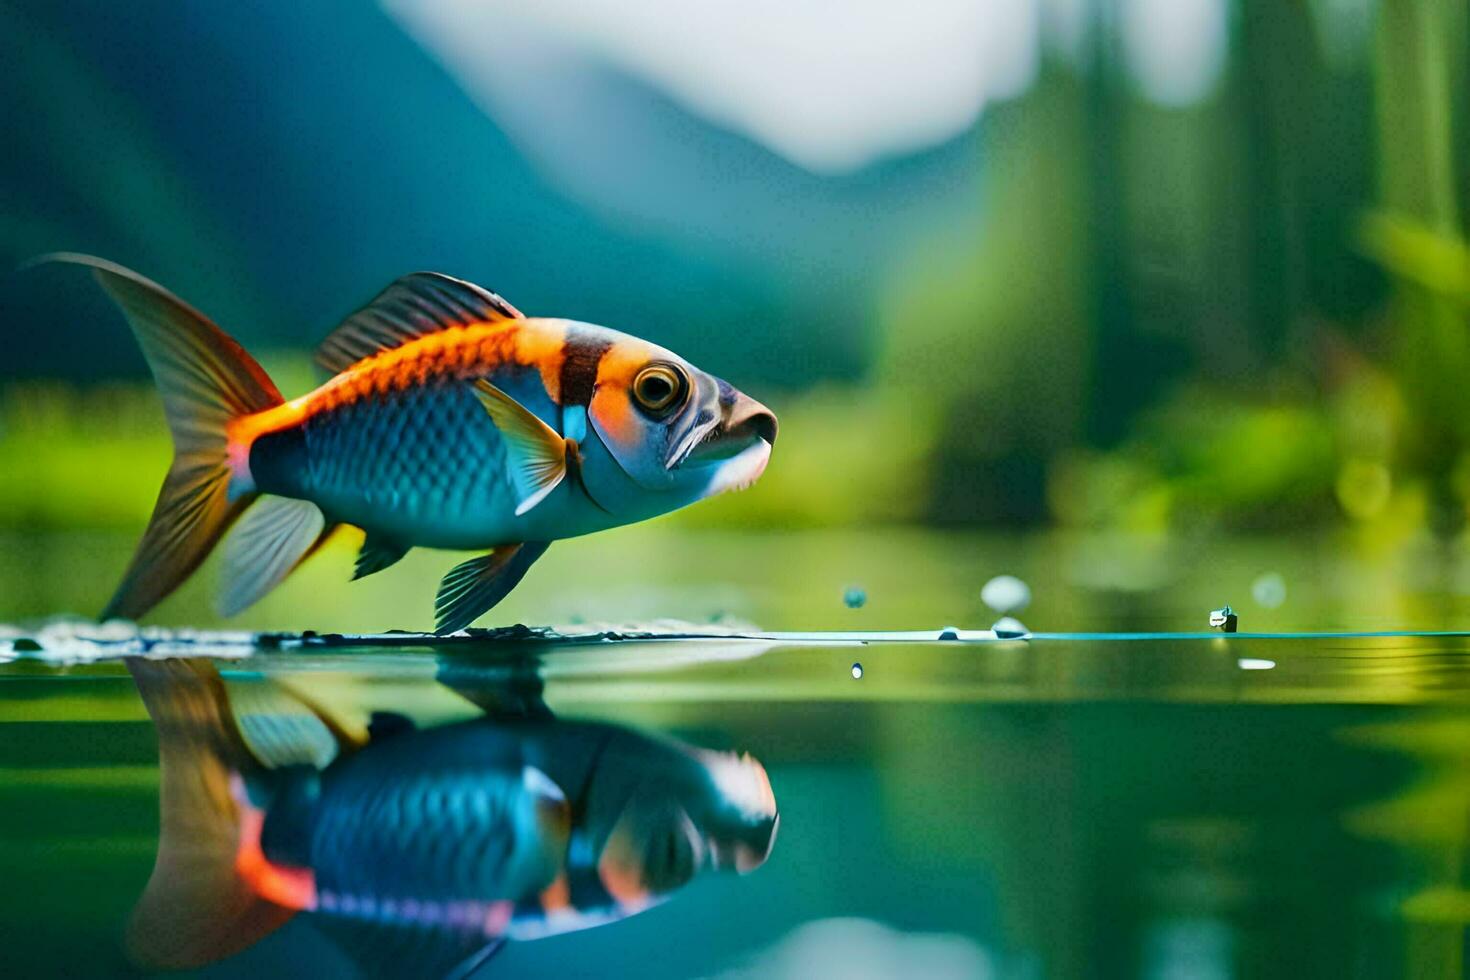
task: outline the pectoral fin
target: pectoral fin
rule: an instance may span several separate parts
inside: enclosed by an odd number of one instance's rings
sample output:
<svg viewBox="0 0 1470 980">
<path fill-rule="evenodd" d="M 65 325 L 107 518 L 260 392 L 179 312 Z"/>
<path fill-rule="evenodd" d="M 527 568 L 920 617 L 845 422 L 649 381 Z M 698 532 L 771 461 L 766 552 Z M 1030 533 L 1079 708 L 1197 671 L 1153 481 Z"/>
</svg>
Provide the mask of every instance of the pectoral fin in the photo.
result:
<svg viewBox="0 0 1470 980">
<path fill-rule="evenodd" d="M 409 551 L 408 547 L 369 530 L 357 557 L 352 580 L 354 581 L 389 567 L 401 559 Z"/>
<path fill-rule="evenodd" d="M 517 497 L 516 516 L 523 515 L 545 498 L 565 478 L 567 471 L 567 444 L 558 433 L 514 399 L 487 381 L 480 380 L 475 383 L 475 391 L 504 440 L 509 477 Z"/>
<path fill-rule="evenodd" d="M 357 748 L 352 739 L 314 704 L 305 702 L 284 686 L 261 675 L 239 675 L 222 679 L 238 736 L 253 760 L 265 769 L 277 770 L 302 765 L 323 769 L 342 753 Z"/>
<path fill-rule="evenodd" d="M 435 678 L 440 684 L 479 708 L 486 716 L 498 721 L 552 720 L 554 716 L 544 699 L 545 682 L 538 672 L 538 666 L 526 659 L 516 658 L 507 663 L 497 659 L 493 665 L 488 665 L 471 658 L 440 657 Z"/>
<path fill-rule="evenodd" d="M 216 606 L 222 615 L 232 616 L 255 603 L 278 584 L 315 549 L 329 531 L 323 513 L 317 505 L 308 501 L 282 497 L 266 496 L 258 500 L 235 525 L 225 543 L 224 554 L 225 571 Z"/>
<path fill-rule="evenodd" d="M 436 633 L 443 635 L 463 629 L 503 599 L 519 582 L 529 568 L 547 549 L 549 542 L 532 542 L 498 548 L 492 552 L 462 563 L 451 570 L 442 581 L 436 600 Z"/>
</svg>

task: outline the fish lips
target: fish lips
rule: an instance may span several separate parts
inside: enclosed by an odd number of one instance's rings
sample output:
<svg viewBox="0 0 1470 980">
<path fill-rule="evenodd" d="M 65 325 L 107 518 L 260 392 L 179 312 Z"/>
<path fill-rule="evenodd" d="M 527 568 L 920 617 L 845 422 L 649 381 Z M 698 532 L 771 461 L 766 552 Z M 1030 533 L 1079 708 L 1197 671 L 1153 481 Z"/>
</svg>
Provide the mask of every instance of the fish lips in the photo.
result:
<svg viewBox="0 0 1470 980">
<path fill-rule="evenodd" d="M 746 486 L 761 475 L 767 463 L 778 432 L 778 423 L 774 414 L 762 404 L 737 392 L 726 406 L 722 417 L 689 447 L 675 465 L 688 465 L 694 467 L 719 466 L 717 481 L 724 484 L 720 490 L 736 485 Z"/>
<path fill-rule="evenodd" d="M 714 838 L 709 842 L 710 865 L 717 870 L 731 870 L 741 875 L 749 874 L 763 865 L 768 859 L 774 847 L 780 823 L 779 813 L 746 828 L 739 834 L 728 839 Z"/>
<path fill-rule="evenodd" d="M 711 494 L 732 490 L 742 490 L 753 484 L 763 473 L 768 464 L 772 449 L 771 443 L 757 436 L 756 441 L 718 464 L 708 490 Z"/>
</svg>

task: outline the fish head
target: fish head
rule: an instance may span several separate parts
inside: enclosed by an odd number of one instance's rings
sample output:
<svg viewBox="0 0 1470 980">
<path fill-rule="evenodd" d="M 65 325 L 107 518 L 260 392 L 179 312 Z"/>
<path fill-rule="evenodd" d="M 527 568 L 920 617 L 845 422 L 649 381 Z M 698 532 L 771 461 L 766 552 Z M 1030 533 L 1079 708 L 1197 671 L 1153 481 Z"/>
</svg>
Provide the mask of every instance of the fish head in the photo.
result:
<svg viewBox="0 0 1470 980">
<path fill-rule="evenodd" d="M 620 516 L 641 517 L 670 511 L 721 492 L 748 487 L 765 471 L 777 433 L 777 418 L 766 406 L 662 347 L 625 335 L 619 335 L 599 360 L 596 381 L 588 406 L 589 428 L 605 453 L 588 453 L 583 476 L 590 494 L 605 508 Z"/>
<path fill-rule="evenodd" d="M 770 782 L 763 765 L 750 756 L 679 745 L 673 747 L 681 758 L 630 781 L 616 778 L 616 772 L 609 769 L 604 787 L 608 799 L 617 801 L 617 807 L 602 812 L 610 825 L 598 861 L 598 873 L 607 891 L 625 907 L 636 908 L 658 902 L 705 870 L 749 873 L 764 864 L 774 844 L 779 819 Z"/>
</svg>

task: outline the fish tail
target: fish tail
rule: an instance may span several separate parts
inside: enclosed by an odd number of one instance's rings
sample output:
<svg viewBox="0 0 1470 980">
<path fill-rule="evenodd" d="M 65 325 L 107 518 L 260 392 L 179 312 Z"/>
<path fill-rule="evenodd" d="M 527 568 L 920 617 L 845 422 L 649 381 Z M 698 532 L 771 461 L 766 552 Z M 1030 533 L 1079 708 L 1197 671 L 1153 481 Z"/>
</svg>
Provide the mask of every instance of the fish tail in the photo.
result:
<svg viewBox="0 0 1470 980">
<path fill-rule="evenodd" d="M 137 964 L 152 969 L 195 968 L 241 951 L 288 921 L 300 905 L 292 901 L 289 888 L 261 889 L 269 868 L 260 851 L 261 814 L 246 799 L 240 774 L 250 757 L 240 741 L 222 681 L 214 667 L 204 661 L 130 659 L 127 664 L 158 733 L 160 776 L 160 835 L 154 868 L 126 928 L 128 956 Z"/>
<path fill-rule="evenodd" d="M 243 348 L 201 313 L 148 279 L 113 263 L 85 255 L 57 252 L 29 263 L 60 262 L 86 266 L 122 311 L 144 354 L 161 395 L 176 452 L 144 535 L 121 582 L 101 618 L 139 618 L 178 587 L 204 560 L 235 518 L 254 498 L 245 455 L 232 447 L 227 430 L 234 421 L 280 404 L 283 400 L 275 385 Z"/>
</svg>

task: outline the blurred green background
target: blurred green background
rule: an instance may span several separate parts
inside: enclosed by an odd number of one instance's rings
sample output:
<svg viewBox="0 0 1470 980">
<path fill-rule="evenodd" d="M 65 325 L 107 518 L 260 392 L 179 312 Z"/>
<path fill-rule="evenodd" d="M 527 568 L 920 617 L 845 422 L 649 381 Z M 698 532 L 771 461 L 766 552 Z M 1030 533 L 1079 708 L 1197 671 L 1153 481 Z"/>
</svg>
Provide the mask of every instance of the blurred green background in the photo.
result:
<svg viewBox="0 0 1470 980">
<path fill-rule="evenodd" d="M 1246 596 L 1264 572 L 1284 575 L 1292 601 L 1261 603 L 1247 626 L 1464 626 L 1470 467 L 1470 99 L 1470 15 L 1463 0 L 998 0 L 936 3 L 907 13 L 888 3 L 716 5 L 391 0 L 374 4 L 0 3 L 0 96 L 8 133 L 0 164 L 0 263 L 59 249 L 93 252 L 142 271 L 200 307 L 260 357 L 289 396 L 312 385 L 308 352 L 336 321 L 402 272 L 432 268 L 486 284 L 528 312 L 600 322 L 666 344 L 775 407 L 782 440 L 759 487 L 644 526 L 554 548 L 496 619 L 742 616 L 769 626 L 914 625 L 984 617 L 977 585 L 996 571 L 1025 571 L 1037 586 L 1036 627 L 1200 627 L 1208 607 Z M 0 618 L 93 611 L 105 601 L 147 516 L 168 456 L 167 435 L 139 353 L 98 290 L 73 270 L 41 269 L 6 278 L 0 293 Z M 347 541 L 247 617 L 252 625 L 423 626 L 444 556 L 427 556 L 347 589 Z M 206 591 L 193 583 L 158 618 L 211 623 Z M 840 607 L 843 587 L 870 586 L 867 621 Z"/>
</svg>

